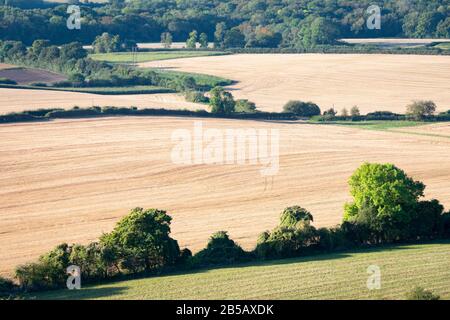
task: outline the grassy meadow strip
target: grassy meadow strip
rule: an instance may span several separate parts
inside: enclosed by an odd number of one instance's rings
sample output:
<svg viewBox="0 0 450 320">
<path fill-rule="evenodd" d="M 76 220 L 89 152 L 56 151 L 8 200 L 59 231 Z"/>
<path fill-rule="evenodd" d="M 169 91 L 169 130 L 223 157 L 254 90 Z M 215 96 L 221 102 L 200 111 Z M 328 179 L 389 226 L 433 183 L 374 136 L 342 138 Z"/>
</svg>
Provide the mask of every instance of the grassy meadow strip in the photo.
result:
<svg viewBox="0 0 450 320">
<path fill-rule="evenodd" d="M 148 62 L 162 60 L 197 57 L 225 55 L 230 53 L 215 51 L 202 51 L 188 50 L 184 51 L 172 50 L 165 51 L 159 51 L 139 52 L 134 54 L 130 52 L 101 53 L 97 54 L 92 54 L 88 56 L 94 60 L 101 61 L 109 63 L 131 63 L 135 62 L 139 63 L 144 62 Z"/>
<path fill-rule="evenodd" d="M 406 293 L 416 286 L 421 286 L 433 291 L 445 299 L 450 299 L 450 241 L 430 244 L 396 246 L 367 250 L 361 250 L 310 257 L 262 262 L 215 269 L 205 269 L 185 274 L 176 274 L 158 277 L 112 282 L 107 284 L 88 286 L 76 291 L 62 290 L 32 294 L 28 298 L 45 299 L 404 299 Z M 380 290 L 368 290 L 366 284 L 369 275 L 366 269 L 371 265 L 378 265 L 381 271 L 382 286 Z"/>
</svg>

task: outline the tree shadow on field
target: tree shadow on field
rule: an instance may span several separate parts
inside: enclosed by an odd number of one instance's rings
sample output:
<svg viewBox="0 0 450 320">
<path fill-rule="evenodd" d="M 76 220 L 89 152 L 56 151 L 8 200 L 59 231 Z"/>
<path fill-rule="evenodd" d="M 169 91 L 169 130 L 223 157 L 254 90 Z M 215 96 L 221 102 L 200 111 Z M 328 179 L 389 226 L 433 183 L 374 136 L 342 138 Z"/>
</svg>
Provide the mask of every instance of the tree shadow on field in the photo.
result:
<svg viewBox="0 0 450 320">
<path fill-rule="evenodd" d="M 176 272 L 177 275 L 182 274 L 186 275 L 191 274 L 198 274 L 208 272 L 213 270 L 222 269 L 250 268 L 257 267 L 277 266 L 302 263 L 315 262 L 322 262 L 350 258 L 357 254 L 384 253 L 411 250 L 417 249 L 417 246 L 431 244 L 450 244 L 450 240 L 436 240 L 438 241 L 433 241 L 421 243 L 408 243 L 387 245 L 375 247 L 368 247 L 331 253 L 319 253 L 301 257 L 279 259 L 273 260 L 258 260 L 249 262 L 230 265 L 219 265 L 201 268 L 202 269 L 193 270 L 182 272 Z M 173 274 L 166 274 L 161 277 L 175 275 Z"/>
<path fill-rule="evenodd" d="M 75 300 L 96 299 L 100 299 L 112 296 L 119 295 L 125 291 L 128 287 L 97 287 L 99 288 L 91 287 L 87 287 L 79 290 L 61 290 L 45 292 L 36 296 L 30 295 L 30 299 L 47 300 Z"/>
</svg>

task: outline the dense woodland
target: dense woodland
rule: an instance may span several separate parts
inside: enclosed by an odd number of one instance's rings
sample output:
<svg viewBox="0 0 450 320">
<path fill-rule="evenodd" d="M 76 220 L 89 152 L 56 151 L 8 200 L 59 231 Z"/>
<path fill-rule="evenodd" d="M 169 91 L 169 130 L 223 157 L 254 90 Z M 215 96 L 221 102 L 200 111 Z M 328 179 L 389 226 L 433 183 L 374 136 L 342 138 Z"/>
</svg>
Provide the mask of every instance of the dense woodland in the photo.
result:
<svg viewBox="0 0 450 320">
<path fill-rule="evenodd" d="M 97 35 L 107 32 L 125 39 L 141 42 L 159 42 L 163 33 L 169 32 L 175 41 L 185 41 L 193 30 L 206 34 L 210 41 L 215 41 L 218 46 L 233 47 L 275 47 L 298 48 L 312 46 L 316 44 L 331 44 L 339 38 L 354 37 L 410 37 L 414 38 L 435 37 L 450 38 L 450 0 L 444 0 L 271 0 L 111 0 L 107 5 L 81 3 L 81 30 L 68 30 L 66 23 L 68 17 L 66 5 L 50 4 L 41 0 L 8 0 L 8 6 L 0 6 L 0 40 L 19 40 L 30 46 L 35 39 L 48 39 L 54 44 L 59 44 L 78 41 L 84 44 L 91 44 Z M 378 4 L 382 9 L 382 30 L 370 30 L 366 28 L 367 8 L 373 4 Z"/>
</svg>

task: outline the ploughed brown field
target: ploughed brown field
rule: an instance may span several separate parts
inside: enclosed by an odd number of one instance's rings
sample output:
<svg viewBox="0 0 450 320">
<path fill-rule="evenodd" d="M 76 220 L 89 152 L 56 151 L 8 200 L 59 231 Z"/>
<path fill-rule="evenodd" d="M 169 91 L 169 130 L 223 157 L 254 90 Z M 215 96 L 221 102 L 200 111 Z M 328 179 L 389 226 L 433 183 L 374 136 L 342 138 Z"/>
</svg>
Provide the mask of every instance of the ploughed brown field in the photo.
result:
<svg viewBox="0 0 450 320">
<path fill-rule="evenodd" d="M 179 94 L 145 94 L 123 95 L 104 95 L 85 93 L 44 90 L 18 89 L 6 89 L 0 88 L 0 114 L 5 114 L 11 112 L 17 112 L 42 108 L 71 108 L 74 106 L 84 107 L 101 106 L 108 106 L 125 107 L 136 106 L 142 108 L 186 109 L 193 110 L 204 109 L 208 106 L 201 104 L 186 102 L 183 96 Z"/>
<path fill-rule="evenodd" d="M 32 68 L 28 68 L 14 67 L 6 65 L 5 69 L 0 67 L 0 77 L 10 79 L 16 82 L 21 85 L 26 85 L 30 84 L 34 82 L 48 83 L 52 83 L 67 80 L 67 78 L 60 74 L 44 70 Z"/>
<path fill-rule="evenodd" d="M 171 160 L 171 153 L 175 143 L 170 139 L 176 129 L 188 129 L 193 134 L 194 121 L 203 120 L 166 117 L 119 117 L 114 118 L 70 120 L 0 125 L 0 161 L 2 173 L 0 179 L 0 274 L 10 274 L 17 265 L 30 261 L 61 242 L 82 243 L 95 240 L 104 232 L 110 231 L 116 222 L 134 207 L 166 209 L 173 218 L 172 231 L 182 246 L 187 246 L 195 251 L 202 248 L 211 234 L 219 230 L 227 230 L 235 240 L 247 248 L 253 248 L 259 233 L 276 225 L 281 211 L 287 206 L 300 205 L 314 213 L 316 226 L 330 226 L 341 222 L 344 203 L 349 200 L 347 181 L 354 170 L 365 161 L 394 163 L 427 185 L 426 194 L 428 198 L 438 198 L 450 209 L 450 138 L 364 130 L 338 126 L 212 119 L 202 121 L 204 129 L 280 129 L 280 172 L 272 178 L 264 178 L 260 173 L 261 165 L 176 165 Z M 448 135 L 450 130 L 449 126 L 438 130 Z"/>
<path fill-rule="evenodd" d="M 181 59 L 142 63 L 141 66 L 148 67 L 156 66 L 172 68 L 176 70 L 217 75 L 239 81 L 236 85 L 230 87 L 235 97 L 253 100 L 261 111 L 281 111 L 284 104 L 290 100 L 314 101 L 323 109 L 333 107 L 339 111 L 344 107 L 348 109 L 357 104 L 362 113 L 385 110 L 404 114 L 406 105 L 413 100 L 433 100 L 441 112 L 450 109 L 450 56 L 440 56 L 359 54 L 239 54 L 234 55 Z"/>
</svg>

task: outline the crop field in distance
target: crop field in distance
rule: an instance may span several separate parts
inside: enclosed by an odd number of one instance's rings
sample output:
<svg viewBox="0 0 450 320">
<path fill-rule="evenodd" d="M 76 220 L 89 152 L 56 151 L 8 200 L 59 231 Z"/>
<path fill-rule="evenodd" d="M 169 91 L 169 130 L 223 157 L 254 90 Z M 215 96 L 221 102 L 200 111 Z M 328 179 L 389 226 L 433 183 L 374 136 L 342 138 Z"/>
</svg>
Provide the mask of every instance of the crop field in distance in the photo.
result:
<svg viewBox="0 0 450 320">
<path fill-rule="evenodd" d="M 413 100 L 433 100 L 441 111 L 447 111 L 450 98 L 450 59 L 446 56 L 388 55 L 372 54 L 368 55 L 358 54 L 238 54 L 213 57 L 203 57 L 142 63 L 143 67 L 159 66 L 181 71 L 211 74 L 238 81 L 230 88 L 236 98 L 248 99 L 256 103 L 259 109 L 265 111 L 281 111 L 284 104 L 290 100 L 312 101 L 320 106 L 323 110 L 333 107 L 339 111 L 343 108 L 349 109 L 356 104 L 363 114 L 375 111 L 387 111 L 404 113 L 408 104 Z"/>
</svg>

